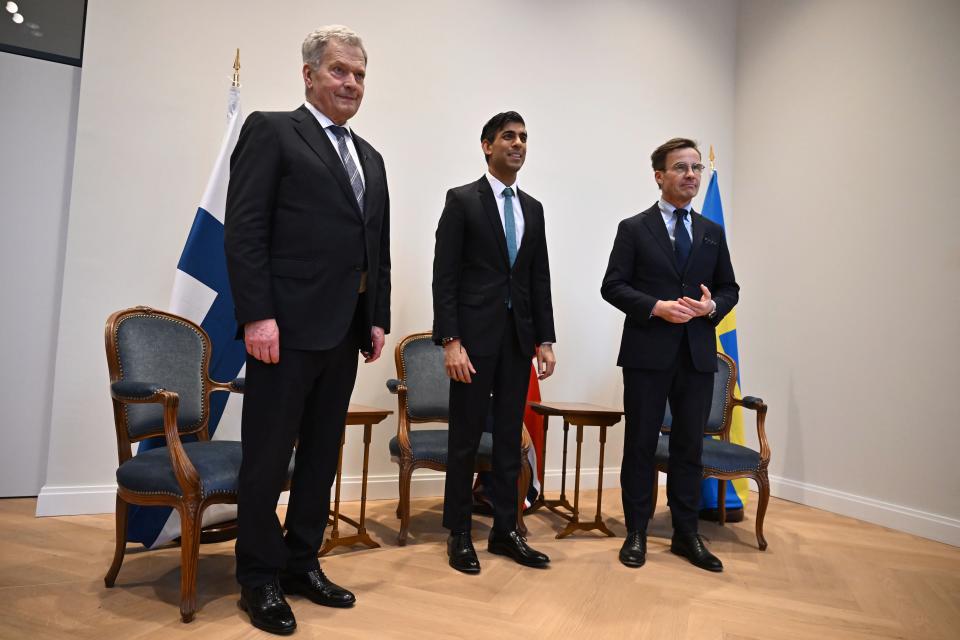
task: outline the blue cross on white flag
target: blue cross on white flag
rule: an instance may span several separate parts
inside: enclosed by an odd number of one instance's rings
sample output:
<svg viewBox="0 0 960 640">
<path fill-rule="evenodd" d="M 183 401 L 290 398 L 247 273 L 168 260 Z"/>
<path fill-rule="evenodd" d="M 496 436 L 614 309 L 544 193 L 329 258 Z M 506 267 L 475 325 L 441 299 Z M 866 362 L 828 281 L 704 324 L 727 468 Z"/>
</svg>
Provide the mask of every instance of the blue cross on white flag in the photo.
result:
<svg viewBox="0 0 960 640">
<path fill-rule="evenodd" d="M 178 264 L 169 308 L 171 312 L 185 317 L 201 325 L 212 341 L 210 375 L 214 380 L 229 381 L 241 374 L 245 359 L 244 342 L 235 339 L 236 329 L 233 301 L 228 282 L 224 249 L 224 216 L 229 175 L 229 164 L 243 121 L 238 87 L 231 87 L 228 102 L 228 125 L 217 157 Z M 180 536 L 180 521 L 178 512 L 168 507 L 131 506 L 127 539 L 155 548 Z M 209 429 L 212 440 L 240 440 L 239 419 L 241 399 L 237 394 L 217 393 L 211 395 Z M 203 526 L 236 518 L 236 505 L 213 505 L 204 510 Z M 141 442 L 137 453 L 165 444 L 163 437 Z M 221 428 L 217 428 L 226 411 L 227 418 Z"/>
</svg>

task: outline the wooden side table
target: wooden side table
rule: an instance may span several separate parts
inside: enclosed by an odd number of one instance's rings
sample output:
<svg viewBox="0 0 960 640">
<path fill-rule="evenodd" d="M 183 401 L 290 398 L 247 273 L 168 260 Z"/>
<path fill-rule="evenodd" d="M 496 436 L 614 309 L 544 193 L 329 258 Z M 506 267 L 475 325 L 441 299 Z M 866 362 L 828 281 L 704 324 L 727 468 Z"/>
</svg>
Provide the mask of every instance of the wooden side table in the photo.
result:
<svg viewBox="0 0 960 640">
<path fill-rule="evenodd" d="M 530 402 L 531 410 L 544 417 L 544 454 L 539 462 L 541 478 L 546 479 L 544 474 L 546 445 L 548 426 L 550 416 L 560 416 L 563 420 L 564 434 L 560 499 L 544 499 L 545 487 L 541 487 L 541 495 L 532 506 L 531 511 L 543 506 L 568 521 L 564 529 L 555 536 L 559 539 L 566 537 L 579 530 L 585 531 L 598 530 L 610 537 L 616 535 L 602 522 L 601 509 L 604 456 L 607 428 L 618 423 L 624 415 L 622 411 L 586 403 L 542 402 Z M 584 426 L 599 426 L 599 440 L 600 444 L 596 515 L 593 521 L 580 521 L 579 516 L 579 495 L 581 468 L 581 454 Z M 568 432 L 571 424 L 576 425 L 576 461 L 574 495 L 572 506 L 568 501 L 565 492 Z"/>
<path fill-rule="evenodd" d="M 371 440 L 372 426 L 381 422 L 394 411 L 350 404 L 345 425 L 363 425 L 363 440 L 364 446 L 360 511 L 359 522 L 340 513 L 340 500 L 341 492 L 343 447 L 346 431 L 340 445 L 333 512 L 330 517 L 332 528 L 330 535 L 321 548 L 318 555 L 324 556 L 336 547 L 362 544 L 370 548 L 377 548 L 381 546 L 370 537 L 365 528 L 365 514 L 368 473 L 369 449 Z M 357 531 L 352 535 L 340 536 L 339 525 L 341 520 L 353 526 Z"/>
</svg>

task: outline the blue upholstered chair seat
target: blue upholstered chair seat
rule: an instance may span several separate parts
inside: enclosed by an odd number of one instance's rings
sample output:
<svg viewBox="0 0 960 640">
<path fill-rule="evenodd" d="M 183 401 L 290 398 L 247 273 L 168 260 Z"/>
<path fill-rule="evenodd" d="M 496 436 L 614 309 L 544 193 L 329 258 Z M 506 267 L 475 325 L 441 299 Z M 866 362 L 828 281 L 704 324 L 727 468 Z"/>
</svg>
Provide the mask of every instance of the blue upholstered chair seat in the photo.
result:
<svg viewBox="0 0 960 640">
<path fill-rule="evenodd" d="M 409 434 L 414 462 L 431 462 L 442 465 L 447 465 L 447 429 L 411 430 Z M 492 456 L 492 434 L 488 432 L 483 432 L 478 449 L 477 462 L 484 464 L 489 464 Z M 393 437 L 389 443 L 389 449 L 392 456 L 400 457 L 400 447 L 397 437 Z"/>
<path fill-rule="evenodd" d="M 201 494 L 202 498 L 221 493 L 235 493 L 238 488 L 238 478 L 242 455 L 241 442 L 225 441 L 201 441 L 184 443 L 184 450 L 200 476 L 202 489 Z M 175 477 L 167 447 L 163 446 L 139 454 L 122 464 L 116 472 L 118 484 L 125 489 L 140 493 L 182 496 L 182 491 Z M 292 458 L 287 475 L 292 475 L 293 463 Z"/>
<path fill-rule="evenodd" d="M 704 441 L 702 460 L 705 469 L 723 473 L 727 473 L 758 470 L 760 463 L 760 456 L 758 452 L 743 446 L 711 438 Z M 660 435 L 654 460 L 659 464 L 667 464 L 669 459 L 669 435 Z"/>
</svg>

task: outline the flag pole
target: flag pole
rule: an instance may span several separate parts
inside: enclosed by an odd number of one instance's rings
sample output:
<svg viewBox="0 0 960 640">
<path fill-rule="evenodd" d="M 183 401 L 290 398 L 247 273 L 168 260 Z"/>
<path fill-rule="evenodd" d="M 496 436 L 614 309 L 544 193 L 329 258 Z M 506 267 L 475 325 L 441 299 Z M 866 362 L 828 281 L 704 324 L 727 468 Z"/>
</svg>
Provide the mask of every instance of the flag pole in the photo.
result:
<svg viewBox="0 0 960 640">
<path fill-rule="evenodd" d="M 715 156 L 714 151 L 712 143 L 710 147 L 709 154 L 710 168 L 711 172 L 715 171 Z"/>
<path fill-rule="evenodd" d="M 232 87 L 238 88 L 241 86 L 239 73 L 240 69 L 240 63 L 239 48 L 237 48 L 234 62 L 233 67 L 234 71 L 232 81 Z"/>
</svg>

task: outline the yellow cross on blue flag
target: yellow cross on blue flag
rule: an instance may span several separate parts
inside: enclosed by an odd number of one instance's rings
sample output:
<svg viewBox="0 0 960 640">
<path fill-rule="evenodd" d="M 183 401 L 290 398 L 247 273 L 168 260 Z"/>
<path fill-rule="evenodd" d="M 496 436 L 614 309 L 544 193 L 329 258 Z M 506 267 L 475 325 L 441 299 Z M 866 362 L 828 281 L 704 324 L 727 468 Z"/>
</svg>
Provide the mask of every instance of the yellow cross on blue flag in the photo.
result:
<svg viewBox="0 0 960 640">
<path fill-rule="evenodd" d="M 739 364 L 737 338 L 736 309 L 734 308 L 724 318 L 716 328 L 717 350 L 732 358 L 737 365 L 737 378 L 734 389 L 734 395 L 741 398 Z M 704 200 L 702 214 L 706 218 L 721 226 L 726 232 L 718 182 L 718 173 L 714 170 L 712 174 Z M 745 505 L 748 491 L 747 479 L 728 481 L 726 496 L 726 510 L 739 509 Z M 713 478 L 702 480 L 701 497 L 701 510 L 718 509 L 718 480 Z M 744 436 L 743 411 L 741 407 L 733 407 L 730 435 L 731 442 L 741 445 L 745 444 Z"/>
</svg>

